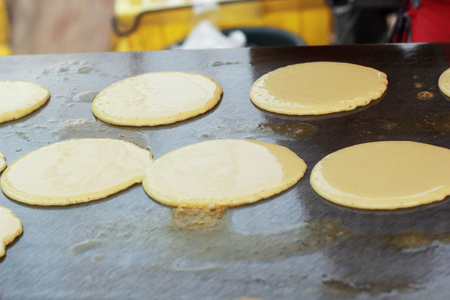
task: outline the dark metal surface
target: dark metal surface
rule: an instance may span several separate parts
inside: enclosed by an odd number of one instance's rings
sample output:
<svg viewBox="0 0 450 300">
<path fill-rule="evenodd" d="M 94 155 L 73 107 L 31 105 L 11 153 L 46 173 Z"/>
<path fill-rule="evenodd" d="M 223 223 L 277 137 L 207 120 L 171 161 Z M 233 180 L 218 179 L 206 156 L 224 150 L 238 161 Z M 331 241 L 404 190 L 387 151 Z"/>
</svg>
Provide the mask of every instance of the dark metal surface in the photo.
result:
<svg viewBox="0 0 450 300">
<path fill-rule="evenodd" d="M 294 187 L 276 197 L 251 205 L 227 210 L 221 218 L 179 216 L 174 210 L 151 200 L 139 185 L 106 199 L 87 204 L 50 208 L 33 207 L 15 202 L 0 193 L 0 204 L 13 210 L 23 220 L 24 234 L 8 247 L 6 257 L 0 260 L 0 299 L 237 299 L 241 297 L 255 297 L 267 299 L 444 299 L 449 292 L 450 268 L 450 200 L 408 210 L 375 212 L 345 208 L 330 203 L 317 196 L 309 185 L 310 169 L 324 156 L 341 148 L 363 142 L 383 140 L 413 140 L 450 148 L 450 102 L 437 88 L 438 77 L 450 65 L 450 44 L 420 44 L 416 45 L 387 45 L 245 49 L 204 51 L 174 51 L 1 57 L 0 62 L 0 80 L 33 80 L 48 88 L 52 95 L 48 104 L 25 118 L 0 125 L 0 149 L 6 156 L 8 163 L 37 148 L 62 140 L 85 137 L 114 137 L 136 142 L 151 149 L 155 158 L 182 146 L 209 139 L 228 138 L 252 138 L 288 146 L 307 162 L 308 170 L 304 178 Z M 313 117 L 282 116 L 263 111 L 250 104 L 248 92 L 254 80 L 268 71 L 289 64 L 321 60 L 349 62 L 376 68 L 388 74 L 389 88 L 381 100 L 352 112 Z M 123 78 L 147 72 L 170 70 L 197 72 L 214 77 L 224 88 L 223 98 L 216 108 L 202 116 L 172 125 L 150 128 L 132 128 L 111 126 L 96 120 L 91 113 L 90 101 L 97 92 Z M 419 92 L 431 92 L 434 98 L 420 100 Z M 199 219 L 207 225 L 190 227 Z M 296 130 L 306 128 L 306 133 Z"/>
</svg>

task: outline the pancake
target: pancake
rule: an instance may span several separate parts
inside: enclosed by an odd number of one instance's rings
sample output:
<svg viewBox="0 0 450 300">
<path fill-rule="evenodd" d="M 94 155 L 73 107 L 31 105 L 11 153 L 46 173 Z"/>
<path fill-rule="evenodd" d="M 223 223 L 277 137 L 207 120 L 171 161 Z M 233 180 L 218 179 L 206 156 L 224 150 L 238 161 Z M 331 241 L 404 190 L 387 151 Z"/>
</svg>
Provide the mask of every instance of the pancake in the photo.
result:
<svg viewBox="0 0 450 300">
<path fill-rule="evenodd" d="M 93 99 L 92 110 L 95 116 L 105 122 L 117 125 L 140 126 L 152 126 L 168 124 L 194 117 L 211 109 L 219 102 L 222 94 L 222 87 L 209 77 L 196 73 L 174 72 L 155 72 L 128 78 L 114 84 L 104 89 Z"/>
<path fill-rule="evenodd" d="M 333 62 L 311 62 L 291 65 L 277 69 L 264 75 L 255 81 L 250 90 L 250 99 L 257 106 L 265 110 L 281 114 L 296 115 L 319 115 L 352 110 L 357 107 L 366 105 L 373 100 L 380 98 L 386 89 L 388 83 L 386 74 L 375 69 L 354 64 Z"/>
<path fill-rule="evenodd" d="M 16 217 L 12 211 L 0 205 L 0 257 L 3 257 L 5 254 L 5 247 L 10 243 L 18 236 L 22 233 L 22 225 L 21 220 Z"/>
<path fill-rule="evenodd" d="M 446 96 L 450 97 L 450 68 L 443 72 L 439 78 L 438 84 L 439 88 Z"/>
<path fill-rule="evenodd" d="M 152 159 L 150 151 L 129 142 L 111 139 L 81 139 L 61 142 L 38 149 L 27 154 L 10 164 L 1 176 L 1 188 L 6 195 L 15 200 L 32 205 L 65 205 L 101 199 L 127 188 L 136 183 L 140 183 Z"/>
<path fill-rule="evenodd" d="M 445 148 L 416 142 L 404 141 L 390 141 L 366 143 L 357 145 L 342 149 L 328 155 L 316 164 L 312 171 L 310 181 L 313 188 L 319 195 L 332 202 L 349 207 L 367 209 L 397 209 L 417 206 L 442 200 L 450 194 L 450 150 Z"/>
<path fill-rule="evenodd" d="M 213 140 L 190 145 L 173 151 L 152 162 L 143 181 L 144 188 L 148 195 L 157 201 L 167 205 L 177 207 L 183 205 L 190 207 L 207 207 L 211 205 L 222 207 L 230 207 L 252 203 L 279 193 L 297 183 L 306 171 L 306 164 L 293 152 L 287 148 L 270 143 L 252 140 L 234 140 Z"/>
<path fill-rule="evenodd" d="M 46 103 L 50 96 L 49 91 L 43 87 L 33 82 L 27 81 L 0 81 L 0 123 L 6 122 L 12 120 L 18 119 L 27 115 L 36 110 Z"/>
<path fill-rule="evenodd" d="M 3 153 L 0 152 L 0 172 L 2 172 L 6 167 L 7 166 L 5 156 L 4 157 Z"/>
</svg>

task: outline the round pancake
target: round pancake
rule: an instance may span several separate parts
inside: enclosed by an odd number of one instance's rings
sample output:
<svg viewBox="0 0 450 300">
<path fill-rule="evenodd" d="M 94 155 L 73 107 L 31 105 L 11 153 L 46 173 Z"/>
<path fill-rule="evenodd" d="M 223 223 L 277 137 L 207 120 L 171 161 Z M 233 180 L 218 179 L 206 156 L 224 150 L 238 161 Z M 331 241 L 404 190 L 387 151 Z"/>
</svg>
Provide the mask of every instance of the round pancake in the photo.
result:
<svg viewBox="0 0 450 300">
<path fill-rule="evenodd" d="M 10 164 L 1 176 L 1 188 L 6 195 L 15 200 L 29 204 L 46 206 L 51 205 L 65 205 L 96 200 L 125 189 L 134 184 L 141 182 L 147 168 L 152 160 L 150 151 L 132 143 L 113 139 L 80 139 L 61 142 L 38 149 L 27 154 Z"/>
<path fill-rule="evenodd" d="M 443 72 L 439 78 L 438 84 L 439 88 L 446 96 L 450 97 L 450 68 Z"/>
<path fill-rule="evenodd" d="M 0 152 L 0 172 L 2 172 L 6 167 L 7 166 L 5 156 L 4 157 L 3 153 Z"/>
<path fill-rule="evenodd" d="M 255 81 L 250 90 L 250 99 L 257 106 L 265 110 L 281 114 L 296 115 L 318 115 L 351 110 L 357 107 L 366 105 L 373 100 L 380 98 L 386 89 L 388 83 L 386 74 L 375 69 L 354 64 L 333 62 L 311 62 L 291 65 L 277 69 L 264 75 Z"/>
<path fill-rule="evenodd" d="M 315 191 L 324 198 L 334 203 L 350 207 L 366 209 L 396 209 L 416 206 L 441 200 L 450 194 L 450 150 L 445 148 L 430 145 L 416 142 L 404 141 L 390 141 L 386 142 L 375 142 L 361 144 L 345 148 L 330 154 L 317 163 L 311 173 L 310 182 Z"/>
<path fill-rule="evenodd" d="M 172 123 L 190 118 L 206 112 L 215 106 L 220 100 L 222 93 L 222 87 L 209 77 L 196 73 L 174 72 L 154 72 L 127 78 L 104 89 L 93 99 L 92 110 L 95 116 L 105 122 L 118 125 L 139 126 L 153 126 Z"/>
<path fill-rule="evenodd" d="M 18 119 L 33 112 L 46 103 L 50 96 L 49 91 L 43 87 L 33 82 L 27 81 L 0 81 L 0 123 L 6 122 L 12 120 Z"/>
<path fill-rule="evenodd" d="M 265 142 L 250 140 L 234 140 L 213 140 L 190 145 L 173 151 L 152 162 L 143 181 L 144 188 L 148 195 L 157 201 L 170 206 L 206 207 L 211 205 L 220 206 L 236 206 L 254 202 L 274 195 L 294 185 L 304 174 L 306 170 L 306 164 L 293 152 L 285 147 Z"/>
<path fill-rule="evenodd" d="M 18 236 L 22 233 L 22 222 L 16 217 L 12 211 L 0 205 L 0 257 L 5 256 L 5 247 L 10 243 Z"/>
</svg>

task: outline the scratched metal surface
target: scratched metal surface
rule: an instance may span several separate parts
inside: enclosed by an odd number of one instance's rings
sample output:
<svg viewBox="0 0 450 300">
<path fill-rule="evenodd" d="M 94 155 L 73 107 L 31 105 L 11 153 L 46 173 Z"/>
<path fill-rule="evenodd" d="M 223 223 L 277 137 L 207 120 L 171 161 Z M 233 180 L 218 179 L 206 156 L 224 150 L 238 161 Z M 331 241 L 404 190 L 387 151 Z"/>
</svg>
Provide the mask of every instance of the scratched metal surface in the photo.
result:
<svg viewBox="0 0 450 300">
<path fill-rule="evenodd" d="M 6 155 L 8 163 L 37 148 L 63 140 L 87 137 L 112 137 L 132 141 L 151 149 L 155 158 L 182 146 L 205 140 L 223 138 L 252 138 L 288 146 L 307 162 L 309 171 L 298 184 L 282 194 L 255 204 L 227 210 L 220 218 L 179 216 L 173 210 L 150 199 L 139 185 L 103 200 L 66 207 L 34 207 L 15 202 L 0 193 L 0 205 L 10 208 L 23 221 L 24 233 L 8 247 L 6 256 L 0 260 L 0 299 L 238 299 L 245 296 L 266 299 L 441 299 L 449 292 L 450 268 L 450 200 L 413 209 L 388 212 L 374 212 L 350 209 L 331 204 L 315 194 L 309 184 L 310 169 L 324 156 L 341 148 L 363 142 L 385 140 L 413 140 L 450 148 L 450 101 L 437 88 L 438 76 L 450 66 L 450 44 L 419 44 L 279 48 L 258 48 L 230 50 L 79 54 L 0 57 L 0 80 L 29 80 L 37 82 L 50 90 L 51 98 L 48 104 L 23 119 L 0 124 L 0 151 Z M 321 60 L 350 62 L 376 68 L 388 74 L 389 87 L 382 99 L 352 112 L 316 117 L 281 116 L 258 109 L 249 102 L 248 92 L 254 80 L 268 71 L 289 64 Z M 147 72 L 167 70 L 197 72 L 213 77 L 224 89 L 223 99 L 216 108 L 201 116 L 168 126 L 136 128 L 111 126 L 94 119 L 89 103 L 94 95 L 111 84 L 127 77 Z M 432 92 L 435 98 L 419 100 L 417 93 Z"/>
</svg>

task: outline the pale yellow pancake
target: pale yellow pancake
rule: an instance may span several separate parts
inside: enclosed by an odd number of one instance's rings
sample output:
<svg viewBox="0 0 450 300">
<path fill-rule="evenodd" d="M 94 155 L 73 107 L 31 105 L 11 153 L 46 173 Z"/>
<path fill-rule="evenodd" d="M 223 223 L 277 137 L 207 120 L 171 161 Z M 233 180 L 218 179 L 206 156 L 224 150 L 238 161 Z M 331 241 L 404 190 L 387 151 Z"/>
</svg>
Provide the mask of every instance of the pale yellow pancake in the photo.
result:
<svg viewBox="0 0 450 300">
<path fill-rule="evenodd" d="M 290 187 L 300 180 L 306 170 L 306 163 L 288 148 L 265 142 L 250 140 L 212 140 L 187 146 L 173 151 L 152 162 L 143 181 L 144 190 L 155 200 L 170 206 L 206 207 L 211 205 L 220 206 L 236 206 L 254 202 L 274 195 Z"/>
<path fill-rule="evenodd" d="M 438 84 L 439 88 L 446 96 L 450 97 L 450 68 L 443 72 L 439 78 Z"/>
<path fill-rule="evenodd" d="M 206 112 L 215 106 L 220 100 L 222 93 L 222 87 L 209 77 L 196 73 L 174 72 L 154 72 L 128 78 L 114 84 L 106 88 L 95 97 L 92 104 L 92 109 L 95 116 L 105 122 L 118 125 L 139 126 L 152 126 L 172 123 L 190 118 Z"/>
<path fill-rule="evenodd" d="M 43 87 L 33 82 L 27 81 L 0 81 L 0 123 L 20 118 L 33 112 L 46 103 L 50 96 L 49 91 Z"/>
<path fill-rule="evenodd" d="M 351 110 L 357 107 L 366 105 L 373 100 L 380 98 L 386 89 L 388 83 L 386 74 L 375 69 L 354 64 L 333 62 L 311 62 L 291 65 L 277 69 L 264 75 L 255 81 L 250 90 L 250 99 L 257 106 L 265 110 L 281 114 L 298 115 L 318 115 Z"/>
<path fill-rule="evenodd" d="M 416 206 L 442 200 L 450 194 L 450 150 L 444 148 L 416 142 L 404 141 L 386 141 L 361 144 L 345 148 L 330 154 L 317 163 L 312 171 L 310 181 L 312 186 L 317 193 L 329 201 L 346 206 L 365 209 L 396 209 Z"/>
<path fill-rule="evenodd" d="M 22 233 L 22 224 L 19 218 L 16 217 L 12 211 L 0 205 L 0 257 L 5 256 L 5 247 L 10 243 L 18 236 Z"/>
<path fill-rule="evenodd" d="M 6 161 L 4 154 L 0 152 L 0 172 L 2 172 L 6 167 L 7 166 Z"/>
<path fill-rule="evenodd" d="M 65 205 L 96 200 L 125 189 L 136 183 L 140 183 L 152 159 L 152 155 L 149 150 L 140 147 L 132 143 L 113 139 L 81 139 L 61 142 L 38 149 L 29 153 L 10 164 L 1 176 L 1 188 L 7 196 L 18 201 L 34 205 Z"/>
</svg>

